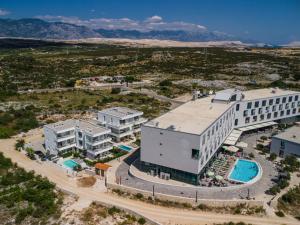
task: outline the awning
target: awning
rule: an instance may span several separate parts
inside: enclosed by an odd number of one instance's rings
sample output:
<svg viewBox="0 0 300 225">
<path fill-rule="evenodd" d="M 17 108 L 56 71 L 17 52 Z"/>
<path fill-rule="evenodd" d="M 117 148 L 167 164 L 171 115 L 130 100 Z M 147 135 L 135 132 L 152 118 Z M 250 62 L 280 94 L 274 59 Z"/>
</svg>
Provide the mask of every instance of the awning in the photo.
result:
<svg viewBox="0 0 300 225">
<path fill-rule="evenodd" d="M 228 146 L 226 150 L 231 152 L 235 153 L 240 150 L 238 149 L 240 148 L 238 148 L 234 146 L 229 146 L 229 148 Z"/>
<path fill-rule="evenodd" d="M 100 170 L 107 171 L 111 166 L 107 164 L 103 163 L 96 163 L 95 166 L 95 168 Z"/>
<path fill-rule="evenodd" d="M 243 132 L 243 131 L 238 130 L 234 129 L 235 130 L 232 130 L 228 137 L 226 139 L 223 144 L 230 145 L 235 145 L 238 140 Z"/>
<path fill-rule="evenodd" d="M 247 126 L 239 128 L 237 129 L 244 132 L 245 131 L 247 131 L 261 128 L 271 126 L 278 124 L 277 123 L 273 121 L 268 121 L 270 122 L 266 122 L 258 124 Z"/>
</svg>

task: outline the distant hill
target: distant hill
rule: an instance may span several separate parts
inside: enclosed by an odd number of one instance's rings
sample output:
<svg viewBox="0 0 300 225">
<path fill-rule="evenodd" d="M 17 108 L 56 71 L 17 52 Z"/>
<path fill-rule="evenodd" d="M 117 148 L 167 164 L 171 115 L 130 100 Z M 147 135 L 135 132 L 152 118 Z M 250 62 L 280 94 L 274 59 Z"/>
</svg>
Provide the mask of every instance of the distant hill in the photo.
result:
<svg viewBox="0 0 300 225">
<path fill-rule="evenodd" d="M 36 38 L 37 39 L 56 39 L 60 40 L 64 39 L 68 40 L 73 39 L 96 38 L 115 38 L 138 39 L 151 39 L 196 42 L 219 41 L 244 41 L 240 39 L 220 32 L 214 32 L 206 30 L 191 31 L 177 30 L 155 30 L 144 32 L 136 30 L 114 30 L 102 29 L 94 30 L 84 26 L 80 26 L 61 22 L 48 22 L 40 19 L 30 18 L 28 19 L 21 19 L 17 20 L 9 19 L 0 19 L 0 37 Z"/>
<path fill-rule="evenodd" d="M 0 37 L 18 37 L 27 38 L 50 39 L 75 39 L 95 37 L 101 37 L 100 34 L 86 27 L 82 26 L 77 26 L 77 25 L 58 22 L 48 22 L 38 19 L 21 19 L 17 20 L 7 19 L 0 19 Z"/>
</svg>

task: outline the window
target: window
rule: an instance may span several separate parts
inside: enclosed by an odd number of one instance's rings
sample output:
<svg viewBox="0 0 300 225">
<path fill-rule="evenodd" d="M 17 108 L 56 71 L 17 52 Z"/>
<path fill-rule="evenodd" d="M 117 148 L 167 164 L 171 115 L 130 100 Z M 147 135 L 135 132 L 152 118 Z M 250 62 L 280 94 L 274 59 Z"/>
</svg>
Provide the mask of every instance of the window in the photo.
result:
<svg viewBox="0 0 300 225">
<path fill-rule="evenodd" d="M 289 100 L 287 101 L 292 102 L 293 96 L 289 96 Z"/>
<path fill-rule="evenodd" d="M 274 118 L 277 118 L 278 116 L 278 112 L 274 112 Z"/>
<path fill-rule="evenodd" d="M 295 107 L 292 111 L 293 115 L 294 114 L 296 113 L 296 109 Z"/>
<path fill-rule="evenodd" d="M 252 102 L 248 102 L 247 105 L 247 109 L 250 109 L 252 106 Z"/>
<path fill-rule="evenodd" d="M 285 147 L 285 142 L 283 141 L 282 140 L 280 146 L 283 150 Z"/>
<path fill-rule="evenodd" d="M 268 113 L 267 115 L 267 119 L 270 119 L 271 117 L 271 113 Z"/>
<path fill-rule="evenodd" d="M 205 143 L 205 139 L 206 139 L 205 133 L 202 138 L 202 145 L 206 144 Z"/>
<path fill-rule="evenodd" d="M 256 100 L 255 105 L 256 108 L 259 107 L 259 101 L 257 101 Z"/>
<path fill-rule="evenodd" d="M 284 111 L 280 111 L 280 116 L 283 116 L 284 115 Z"/>
<path fill-rule="evenodd" d="M 199 159 L 200 157 L 200 151 L 197 149 L 192 149 L 192 159 Z"/>
<path fill-rule="evenodd" d="M 257 120 L 257 116 L 253 116 L 253 122 L 256 122 Z"/>
<path fill-rule="evenodd" d="M 287 103 L 286 102 L 285 109 L 288 109 L 289 107 L 289 103 Z"/>
<path fill-rule="evenodd" d="M 289 115 L 290 115 L 290 108 L 289 111 L 288 109 L 286 114 Z"/>
<path fill-rule="evenodd" d="M 279 105 L 279 110 L 282 110 L 283 109 L 283 105 L 281 105 L 283 104 Z"/>
<path fill-rule="evenodd" d="M 236 107 L 236 111 L 239 111 L 240 107 L 240 104 L 237 104 Z"/>
<path fill-rule="evenodd" d="M 282 99 L 282 103 L 286 103 L 286 97 L 283 97 Z"/>
<path fill-rule="evenodd" d="M 273 112 L 276 111 L 276 105 L 274 105 L 273 104 L 272 109 Z"/>
<path fill-rule="evenodd" d="M 273 105 L 273 99 L 270 99 L 269 101 L 269 105 Z"/>
<path fill-rule="evenodd" d="M 251 111 L 251 115 L 255 115 L 255 111 L 257 110 L 253 109 Z"/>
<path fill-rule="evenodd" d="M 237 126 L 238 124 L 238 119 L 235 119 L 234 125 Z"/>
<path fill-rule="evenodd" d="M 246 109 L 243 114 L 245 118 L 245 116 L 248 116 L 248 111 Z"/>
<path fill-rule="evenodd" d="M 298 101 L 299 96 L 298 98 L 298 96 L 299 95 L 295 96 L 294 100 L 297 101 Z"/>
<path fill-rule="evenodd" d="M 262 114 L 262 108 L 259 108 L 259 109 L 258 113 L 261 114 Z"/>
<path fill-rule="evenodd" d="M 277 98 L 276 100 L 276 104 L 279 104 L 280 102 L 280 98 Z"/>
<path fill-rule="evenodd" d="M 264 120 L 264 115 L 262 115 L 264 114 L 260 115 L 260 120 Z"/>
<path fill-rule="evenodd" d="M 266 106 L 266 100 L 263 100 L 262 102 L 262 106 Z"/>
<path fill-rule="evenodd" d="M 245 122 L 245 123 L 249 123 L 250 121 L 250 117 L 246 117 Z"/>
</svg>

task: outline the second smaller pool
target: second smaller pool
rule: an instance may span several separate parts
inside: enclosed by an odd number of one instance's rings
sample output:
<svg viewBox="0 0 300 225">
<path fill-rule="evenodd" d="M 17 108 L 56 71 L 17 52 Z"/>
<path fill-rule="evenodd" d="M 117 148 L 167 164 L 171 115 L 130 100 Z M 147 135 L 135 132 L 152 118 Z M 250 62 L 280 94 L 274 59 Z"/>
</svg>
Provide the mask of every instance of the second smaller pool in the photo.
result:
<svg viewBox="0 0 300 225">
<path fill-rule="evenodd" d="M 131 147 L 124 145 L 119 145 L 118 148 L 124 151 L 130 152 L 132 149 Z"/>
<path fill-rule="evenodd" d="M 79 165 L 78 163 L 73 160 L 69 159 L 67 161 L 66 159 L 63 163 L 63 165 L 73 170 L 74 170 L 75 167 Z"/>
<path fill-rule="evenodd" d="M 260 169 L 257 163 L 253 161 L 241 159 L 238 159 L 231 171 L 229 175 L 229 179 L 235 181 L 237 181 L 243 183 L 248 183 L 252 181 L 253 179 L 257 177 L 260 171 Z"/>
</svg>

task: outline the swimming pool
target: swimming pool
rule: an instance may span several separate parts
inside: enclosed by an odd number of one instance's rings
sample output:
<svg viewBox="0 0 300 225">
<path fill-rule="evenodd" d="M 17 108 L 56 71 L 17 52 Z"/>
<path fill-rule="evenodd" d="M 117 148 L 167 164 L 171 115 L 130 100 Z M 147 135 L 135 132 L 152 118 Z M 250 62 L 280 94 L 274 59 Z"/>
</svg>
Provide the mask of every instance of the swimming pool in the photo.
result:
<svg viewBox="0 0 300 225">
<path fill-rule="evenodd" d="M 131 147 L 123 145 L 119 145 L 118 148 L 125 151 L 129 152 L 133 149 Z"/>
<path fill-rule="evenodd" d="M 75 167 L 79 165 L 78 163 L 73 160 L 69 159 L 67 161 L 66 159 L 63 163 L 63 165 L 73 170 L 74 170 Z"/>
<path fill-rule="evenodd" d="M 260 172 L 260 169 L 257 163 L 253 161 L 242 159 L 238 159 L 232 169 L 229 175 L 229 179 L 231 180 L 240 182 L 245 183 L 249 183 L 254 180 L 253 179 L 257 177 Z"/>
</svg>

